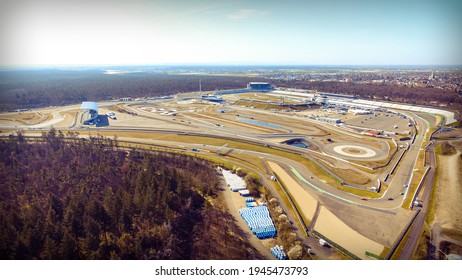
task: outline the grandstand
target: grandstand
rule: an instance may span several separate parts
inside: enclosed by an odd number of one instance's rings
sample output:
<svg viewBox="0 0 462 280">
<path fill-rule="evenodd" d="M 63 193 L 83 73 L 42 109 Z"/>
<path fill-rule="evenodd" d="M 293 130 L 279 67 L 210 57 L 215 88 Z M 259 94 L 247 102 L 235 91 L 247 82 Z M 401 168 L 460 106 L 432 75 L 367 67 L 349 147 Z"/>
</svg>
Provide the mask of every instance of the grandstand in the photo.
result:
<svg viewBox="0 0 462 280">
<path fill-rule="evenodd" d="M 263 91 L 269 91 L 273 90 L 273 86 L 269 83 L 263 82 L 250 82 L 249 84 L 248 82 L 247 88 L 252 90 Z"/>
<path fill-rule="evenodd" d="M 81 123 L 85 125 L 89 125 L 94 124 L 94 123 L 98 116 L 98 105 L 94 102 L 82 102 L 81 108 Z"/>
</svg>

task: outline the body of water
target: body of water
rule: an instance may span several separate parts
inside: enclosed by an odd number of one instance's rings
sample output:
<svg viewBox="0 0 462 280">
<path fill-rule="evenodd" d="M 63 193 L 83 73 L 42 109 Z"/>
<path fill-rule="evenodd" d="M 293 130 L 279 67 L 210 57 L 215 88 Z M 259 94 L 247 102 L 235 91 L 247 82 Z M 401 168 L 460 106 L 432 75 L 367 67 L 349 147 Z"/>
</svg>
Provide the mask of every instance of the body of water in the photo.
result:
<svg viewBox="0 0 462 280">
<path fill-rule="evenodd" d="M 286 142 L 287 145 L 294 146 L 296 147 L 308 149 L 310 145 L 306 143 L 302 140 L 298 140 L 298 139 L 296 140 L 291 140 Z"/>
<path fill-rule="evenodd" d="M 245 122 L 247 123 L 261 126 L 266 127 L 278 129 L 281 129 L 284 128 L 278 125 L 273 124 L 260 121 L 258 121 L 250 119 L 240 118 L 236 118 L 238 121 Z"/>
</svg>

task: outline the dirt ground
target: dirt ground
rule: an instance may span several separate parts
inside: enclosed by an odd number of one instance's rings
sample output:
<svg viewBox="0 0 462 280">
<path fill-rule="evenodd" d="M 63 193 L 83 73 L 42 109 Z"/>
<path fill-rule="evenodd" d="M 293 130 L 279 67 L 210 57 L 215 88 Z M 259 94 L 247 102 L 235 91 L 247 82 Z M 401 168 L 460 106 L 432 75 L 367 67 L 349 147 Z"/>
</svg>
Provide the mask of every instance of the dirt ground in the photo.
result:
<svg viewBox="0 0 462 280">
<path fill-rule="evenodd" d="M 260 240 L 249 230 L 248 226 L 239 214 L 238 210 L 246 207 L 245 202 L 245 198 L 241 196 L 238 192 L 232 192 L 226 185 L 224 178 L 222 184 L 224 189 L 223 194 L 224 200 L 228 209 L 230 214 L 232 214 L 236 221 L 236 223 L 243 231 L 247 233 L 246 237 L 249 241 L 251 245 L 255 248 L 263 255 L 268 259 L 275 259 L 272 255 L 269 250 L 269 246 L 274 243 L 274 238 L 264 240 Z"/>
<path fill-rule="evenodd" d="M 60 114 L 64 117 L 64 120 L 58 124 L 61 126 L 67 127 L 71 126 L 74 120 L 75 116 L 78 111 L 79 110 L 69 110 L 71 111 L 66 111 Z M 78 121 L 78 117 L 77 120 L 75 123 L 75 125 L 79 125 Z"/>
<path fill-rule="evenodd" d="M 436 211 L 434 223 L 440 225 L 444 234 L 451 237 L 462 241 L 462 207 L 460 207 L 462 200 L 462 160 L 460 156 L 462 149 L 462 141 L 451 141 L 450 144 L 457 148 L 457 153 L 453 155 L 443 156 L 438 156 L 438 165 L 439 174 L 437 183 L 438 187 L 436 197 Z"/>
<path fill-rule="evenodd" d="M 454 130 L 438 133 L 437 132 L 434 136 L 437 138 L 452 138 L 457 137 L 462 135 L 462 128 L 454 128 L 456 129 L 452 129 Z"/>
<path fill-rule="evenodd" d="M 326 207 L 322 206 L 317 220 L 314 229 L 315 230 L 363 260 L 368 258 L 365 254 L 366 251 L 379 255 L 383 252 L 384 246 L 376 242 L 371 240 L 355 231 L 336 216 L 330 211 Z"/>
<path fill-rule="evenodd" d="M 316 211 L 318 201 L 305 190 L 288 174 L 277 164 L 272 162 L 268 162 L 269 167 L 273 170 L 282 181 L 290 195 L 295 199 L 295 203 L 297 204 L 301 213 L 307 221 L 311 221 L 313 218 Z"/>
<path fill-rule="evenodd" d="M 0 122 L 4 125 L 27 125 L 36 124 L 44 121 L 48 118 L 51 117 L 47 114 L 43 114 L 40 112 L 31 111 L 29 112 L 10 113 L 0 114 Z"/>
</svg>

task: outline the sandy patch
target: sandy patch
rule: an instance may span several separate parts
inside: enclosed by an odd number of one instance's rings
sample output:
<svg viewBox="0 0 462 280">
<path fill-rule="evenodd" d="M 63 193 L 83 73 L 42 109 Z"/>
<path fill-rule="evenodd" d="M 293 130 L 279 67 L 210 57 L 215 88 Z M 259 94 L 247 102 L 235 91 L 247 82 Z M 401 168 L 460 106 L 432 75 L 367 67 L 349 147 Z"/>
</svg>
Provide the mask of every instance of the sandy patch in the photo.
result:
<svg viewBox="0 0 462 280">
<path fill-rule="evenodd" d="M 462 199 L 462 186 L 460 178 L 460 150 L 456 154 L 449 156 L 438 156 L 438 167 L 440 174 L 438 181 L 436 212 L 435 222 L 440 224 L 444 232 L 453 233 L 454 238 L 462 236 L 462 209 L 460 206 Z"/>
<path fill-rule="evenodd" d="M 317 204 L 317 200 L 312 196 L 301 186 L 285 171 L 277 164 L 272 162 L 268 162 L 269 166 L 277 176 L 281 179 L 286 188 L 288 192 L 294 200 L 298 207 L 301 213 L 307 221 L 311 221 L 313 218 L 316 211 Z"/>
<path fill-rule="evenodd" d="M 362 259 L 366 259 L 370 258 L 365 255 L 366 251 L 379 255 L 383 252 L 384 246 L 360 234 L 347 225 L 324 206 L 322 206 L 314 228 L 314 230 L 320 233 L 330 240 Z"/>
<path fill-rule="evenodd" d="M 280 143 L 293 139 L 293 137 L 289 137 L 277 138 L 271 138 L 267 137 L 269 138 L 264 138 L 265 140 L 270 141 L 276 143 Z"/>
</svg>

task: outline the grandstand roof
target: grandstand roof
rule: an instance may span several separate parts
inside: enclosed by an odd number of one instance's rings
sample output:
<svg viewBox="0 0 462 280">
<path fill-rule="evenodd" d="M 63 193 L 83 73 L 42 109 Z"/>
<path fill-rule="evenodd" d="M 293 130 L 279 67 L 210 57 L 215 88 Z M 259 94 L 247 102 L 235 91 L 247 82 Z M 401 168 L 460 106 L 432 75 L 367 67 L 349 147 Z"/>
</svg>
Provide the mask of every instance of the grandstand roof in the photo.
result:
<svg viewBox="0 0 462 280">
<path fill-rule="evenodd" d="M 98 111 L 98 105 L 94 102 L 82 102 L 81 109 L 84 110 L 89 110 Z"/>
<path fill-rule="evenodd" d="M 445 118 L 445 125 L 450 124 L 456 121 L 454 112 L 445 110 L 425 107 L 409 105 L 410 104 L 402 104 L 387 102 L 382 102 L 357 99 L 359 100 L 353 100 L 352 102 L 376 106 L 405 110 L 435 114 L 443 115 Z"/>
</svg>

